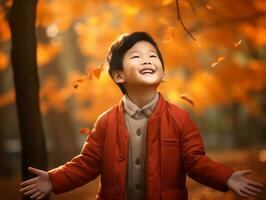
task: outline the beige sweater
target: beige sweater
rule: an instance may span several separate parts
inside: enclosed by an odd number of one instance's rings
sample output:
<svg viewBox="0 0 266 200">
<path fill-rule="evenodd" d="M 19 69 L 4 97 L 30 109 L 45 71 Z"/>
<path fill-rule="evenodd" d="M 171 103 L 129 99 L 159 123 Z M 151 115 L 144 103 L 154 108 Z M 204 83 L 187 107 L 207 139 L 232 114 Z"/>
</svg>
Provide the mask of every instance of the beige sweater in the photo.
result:
<svg viewBox="0 0 266 200">
<path fill-rule="evenodd" d="M 139 200 L 145 199 L 145 160 L 146 160 L 145 156 L 146 132 L 148 119 L 154 110 L 158 101 L 159 96 L 157 92 L 152 101 L 146 105 L 140 108 L 131 101 L 128 96 L 124 95 L 122 99 L 124 103 L 125 113 L 125 117 L 129 135 L 129 139 L 128 150 L 129 148 L 127 175 L 127 181 L 126 200 L 140 199 Z"/>
</svg>

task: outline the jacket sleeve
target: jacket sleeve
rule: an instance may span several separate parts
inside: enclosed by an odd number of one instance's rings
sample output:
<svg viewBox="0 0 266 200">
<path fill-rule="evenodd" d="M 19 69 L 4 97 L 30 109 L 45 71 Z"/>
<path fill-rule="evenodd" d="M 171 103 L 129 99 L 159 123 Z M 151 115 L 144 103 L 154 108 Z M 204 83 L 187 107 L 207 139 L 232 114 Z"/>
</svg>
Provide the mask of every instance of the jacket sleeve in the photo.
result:
<svg viewBox="0 0 266 200">
<path fill-rule="evenodd" d="M 181 145 L 182 157 L 184 164 L 185 169 L 189 177 L 200 183 L 213 188 L 217 190 L 225 192 L 229 190 L 227 186 L 226 183 L 228 179 L 234 171 L 230 168 L 220 163 L 214 161 L 206 155 L 202 139 L 199 130 L 191 119 L 188 113 L 186 111 L 183 120 L 183 129 L 181 135 Z"/>
<path fill-rule="evenodd" d="M 88 136 L 79 155 L 75 157 L 69 162 L 63 165 L 49 171 L 48 173 L 53 186 L 53 192 L 57 194 L 58 193 L 63 193 L 78 187 L 90 181 L 95 179 L 101 172 L 102 164 L 102 155 L 107 123 L 106 114 L 98 118 L 96 122 L 94 127 L 91 132 Z"/>
</svg>

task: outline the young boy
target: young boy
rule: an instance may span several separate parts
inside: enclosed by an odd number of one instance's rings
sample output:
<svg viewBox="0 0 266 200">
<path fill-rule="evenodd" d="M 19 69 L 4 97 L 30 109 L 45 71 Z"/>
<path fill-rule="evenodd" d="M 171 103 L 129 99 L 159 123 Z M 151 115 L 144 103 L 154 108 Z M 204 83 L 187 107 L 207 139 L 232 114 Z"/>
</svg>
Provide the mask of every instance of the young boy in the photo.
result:
<svg viewBox="0 0 266 200">
<path fill-rule="evenodd" d="M 66 192 L 82 185 L 101 175 L 101 185 L 96 200 L 124 200 L 145 200 L 188 200 L 186 185 L 186 174 L 195 180 L 205 185 L 224 192 L 230 189 L 242 197 L 255 196 L 259 194 L 263 185 L 254 181 L 245 178 L 244 175 L 250 174 L 251 170 L 235 171 L 223 165 L 212 160 L 206 156 L 202 140 L 199 131 L 186 111 L 166 101 L 161 94 L 156 91 L 158 86 L 164 79 L 164 64 L 162 56 L 154 40 L 146 32 L 135 32 L 121 37 L 112 45 L 107 60 L 109 64 L 109 74 L 120 88 L 124 95 L 120 103 L 103 113 L 97 120 L 93 129 L 87 139 L 80 154 L 64 165 L 47 172 L 30 167 L 29 171 L 37 175 L 37 177 L 21 183 L 22 189 L 20 190 L 23 195 L 29 195 L 34 199 L 42 199 L 50 192 L 59 193 Z"/>
</svg>

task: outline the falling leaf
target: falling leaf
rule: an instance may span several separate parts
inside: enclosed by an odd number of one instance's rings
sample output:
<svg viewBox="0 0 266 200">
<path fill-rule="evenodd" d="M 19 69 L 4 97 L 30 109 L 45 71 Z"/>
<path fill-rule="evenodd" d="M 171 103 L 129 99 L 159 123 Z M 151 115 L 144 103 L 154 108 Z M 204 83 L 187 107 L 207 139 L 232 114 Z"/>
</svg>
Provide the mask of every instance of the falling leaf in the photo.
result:
<svg viewBox="0 0 266 200">
<path fill-rule="evenodd" d="M 266 149 L 265 149 L 261 151 L 260 151 L 259 155 L 259 159 L 261 162 L 265 162 L 266 160 Z"/>
<path fill-rule="evenodd" d="M 79 85 L 78 84 L 74 84 L 73 87 L 75 89 L 77 89 Z"/>
<path fill-rule="evenodd" d="M 163 0 L 162 2 L 162 6 L 165 6 L 170 4 L 173 3 L 173 0 Z"/>
<path fill-rule="evenodd" d="M 89 134 L 90 132 L 91 131 L 87 128 L 81 128 L 80 131 L 81 134 Z"/>
<path fill-rule="evenodd" d="M 214 67 L 224 60 L 225 60 L 225 57 L 221 56 L 220 56 L 217 61 L 218 62 L 214 62 L 211 66 L 212 67 Z"/>
<path fill-rule="evenodd" d="M 7 68 L 8 64 L 8 58 L 7 54 L 0 51 L 0 71 L 3 70 L 5 70 Z"/>
<path fill-rule="evenodd" d="M 218 58 L 218 62 L 220 62 L 226 59 L 224 58 L 226 57 L 221 56 Z"/>
<path fill-rule="evenodd" d="M 94 75 L 98 80 L 100 77 L 101 73 L 103 70 L 104 64 L 102 64 L 98 67 L 92 67 L 89 69 L 88 76 L 89 80 L 92 80 Z"/>
<path fill-rule="evenodd" d="M 208 10 L 212 10 L 213 8 L 211 5 L 207 4 L 206 7 Z"/>
<path fill-rule="evenodd" d="M 238 42 L 234 42 L 234 46 L 237 47 L 243 42 L 240 40 Z"/>
<path fill-rule="evenodd" d="M 76 80 L 76 81 L 80 83 L 85 81 L 87 77 L 88 76 L 83 76 L 79 78 Z"/>
<path fill-rule="evenodd" d="M 165 36 L 163 40 L 163 42 L 167 43 L 171 41 L 171 40 L 175 38 L 175 30 L 176 32 L 175 27 L 170 26 L 170 27 L 167 28 Z"/>
<path fill-rule="evenodd" d="M 189 102 L 193 107 L 194 105 L 194 103 L 191 96 L 187 94 L 182 94 L 180 97 L 185 100 Z"/>
</svg>

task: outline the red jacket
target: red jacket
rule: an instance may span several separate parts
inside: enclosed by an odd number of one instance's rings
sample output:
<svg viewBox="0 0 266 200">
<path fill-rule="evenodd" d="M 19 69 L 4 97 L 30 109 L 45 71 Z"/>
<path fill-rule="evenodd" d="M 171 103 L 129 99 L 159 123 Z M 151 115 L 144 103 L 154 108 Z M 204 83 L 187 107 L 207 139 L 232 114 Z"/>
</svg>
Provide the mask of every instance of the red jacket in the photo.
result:
<svg viewBox="0 0 266 200">
<path fill-rule="evenodd" d="M 202 140 L 198 129 L 193 122 L 186 111 L 164 100 L 161 94 L 155 110 L 150 117 L 147 124 L 146 177 L 146 196 L 148 200 L 187 200 L 188 196 L 186 186 L 186 174 L 200 183 L 221 191 L 227 191 L 226 182 L 234 170 L 212 160 L 206 156 Z M 101 174 L 101 186 L 96 199 L 99 200 L 123 200 L 125 196 L 126 176 L 128 153 L 128 134 L 125 122 L 123 102 L 121 101 L 118 105 L 113 107 L 101 115 L 97 120 L 93 129 L 87 139 L 80 154 L 64 165 L 50 171 L 49 173 L 53 186 L 53 192 L 58 193 L 65 192 L 80 186 L 92 180 Z"/>
</svg>

